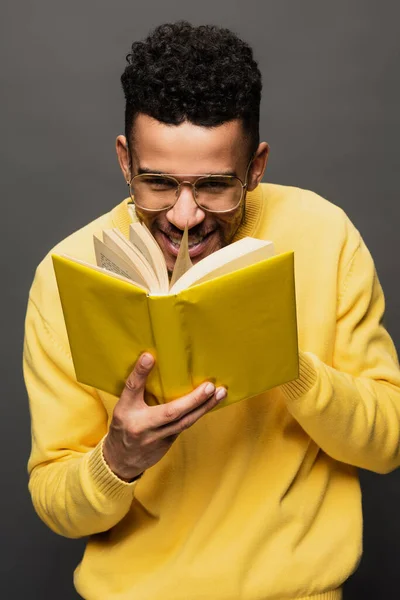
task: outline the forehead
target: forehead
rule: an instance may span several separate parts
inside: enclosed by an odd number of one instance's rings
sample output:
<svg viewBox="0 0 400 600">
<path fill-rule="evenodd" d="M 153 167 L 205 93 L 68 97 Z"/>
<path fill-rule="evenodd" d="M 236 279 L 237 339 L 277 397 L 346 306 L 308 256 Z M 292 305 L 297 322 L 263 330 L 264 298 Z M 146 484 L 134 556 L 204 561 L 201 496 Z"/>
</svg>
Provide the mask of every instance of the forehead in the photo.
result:
<svg viewBox="0 0 400 600">
<path fill-rule="evenodd" d="M 178 125 L 168 125 L 143 114 L 138 114 L 134 123 L 132 145 L 132 151 L 135 167 L 143 169 L 153 169 L 161 172 L 202 174 L 208 172 L 240 170 L 248 162 L 248 141 L 243 129 L 242 122 L 238 119 L 213 127 L 198 126 L 186 121 Z"/>
</svg>

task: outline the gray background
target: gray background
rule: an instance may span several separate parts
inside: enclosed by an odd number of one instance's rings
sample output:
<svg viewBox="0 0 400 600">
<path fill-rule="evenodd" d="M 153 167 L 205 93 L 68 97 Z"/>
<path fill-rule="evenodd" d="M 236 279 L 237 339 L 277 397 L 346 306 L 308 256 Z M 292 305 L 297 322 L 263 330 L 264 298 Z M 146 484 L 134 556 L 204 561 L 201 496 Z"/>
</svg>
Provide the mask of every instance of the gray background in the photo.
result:
<svg viewBox="0 0 400 600">
<path fill-rule="evenodd" d="M 78 596 L 73 592 L 72 573 L 81 556 L 84 541 L 66 540 L 47 530 L 33 512 L 27 492 L 26 463 L 30 448 L 29 414 L 20 366 L 24 315 L 28 290 L 37 263 L 57 241 L 118 203 L 126 192 L 114 154 L 114 139 L 123 129 L 123 99 L 119 81 L 132 40 L 144 37 L 152 26 L 185 17 L 196 24 L 215 22 L 233 29 L 253 45 L 264 78 L 261 136 L 271 144 L 271 157 L 266 179 L 312 189 L 344 208 L 361 232 L 374 257 L 387 300 L 387 325 L 399 349 L 400 345 L 399 290 L 399 142 L 400 138 L 399 33 L 400 5 L 397 1 L 335 0 L 212 2 L 203 0 L 191 6 L 183 0 L 134 2 L 97 0 L 60 2 L 52 0 L 24 1 L 2 4 L 1 27 L 2 130 L 1 159 L 2 273 L 2 415 L 0 421 L 2 492 L 0 498 L 2 545 L 0 598 L 72 599 Z M 358 571 L 347 585 L 345 599 L 398 598 L 400 522 L 397 511 L 400 501 L 399 471 L 383 477 L 362 471 L 365 523 L 365 554 Z"/>
</svg>

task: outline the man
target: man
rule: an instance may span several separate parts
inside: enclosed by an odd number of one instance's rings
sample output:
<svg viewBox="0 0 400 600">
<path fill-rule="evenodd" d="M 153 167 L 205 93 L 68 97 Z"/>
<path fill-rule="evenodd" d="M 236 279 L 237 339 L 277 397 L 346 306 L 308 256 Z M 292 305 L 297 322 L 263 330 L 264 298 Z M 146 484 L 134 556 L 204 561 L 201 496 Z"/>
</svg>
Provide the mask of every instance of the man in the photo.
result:
<svg viewBox="0 0 400 600">
<path fill-rule="evenodd" d="M 140 219 L 150 228 L 172 270 L 186 224 L 189 229 L 189 246 L 193 263 L 246 234 L 274 241 L 277 251 L 295 250 L 300 366 L 299 379 L 222 410 L 207 414 L 230 391 L 206 382 L 189 394 L 166 405 L 148 406 L 145 400 L 146 379 L 155 361 L 146 353 L 136 363 L 120 399 L 76 382 L 49 254 L 39 266 L 31 291 L 27 314 L 24 365 L 32 418 L 32 450 L 29 462 L 30 488 L 35 509 L 47 525 L 66 537 L 90 536 L 84 556 L 75 573 L 76 590 L 87 599 L 192 600 L 340 599 L 342 584 L 358 565 L 362 543 L 362 518 L 357 466 L 385 474 L 400 465 L 400 371 L 394 346 L 382 323 L 384 299 L 371 256 L 359 234 L 342 210 L 312 193 L 294 188 L 260 183 L 267 163 L 268 146 L 258 138 L 261 77 L 250 48 L 229 31 L 214 27 L 194 27 L 184 22 L 160 26 L 143 42 L 134 42 L 122 80 L 126 101 L 125 135 L 117 138 L 117 153 L 123 174 L 132 193 L 135 210 L 126 201 L 60 243 L 55 249 L 94 262 L 92 235 L 114 225 L 126 234 L 132 219 Z M 237 177 L 236 194 L 225 211 L 219 204 L 205 206 L 196 183 L 198 177 L 209 175 Z M 167 206 L 160 208 L 153 192 L 161 174 L 173 193 Z"/>
</svg>

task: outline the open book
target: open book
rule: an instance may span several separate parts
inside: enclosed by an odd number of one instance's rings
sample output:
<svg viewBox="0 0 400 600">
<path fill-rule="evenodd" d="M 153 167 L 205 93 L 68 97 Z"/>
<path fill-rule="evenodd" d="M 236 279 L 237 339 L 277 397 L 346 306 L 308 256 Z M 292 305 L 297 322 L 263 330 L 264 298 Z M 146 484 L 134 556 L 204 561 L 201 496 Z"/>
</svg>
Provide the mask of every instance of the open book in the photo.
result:
<svg viewBox="0 0 400 600">
<path fill-rule="evenodd" d="M 148 229 L 140 223 L 132 223 L 129 240 L 117 229 L 103 230 L 101 239 L 94 235 L 95 265 L 64 255 L 52 255 L 77 381 L 119 396 L 133 365 L 141 352 L 148 350 L 156 357 L 156 364 L 148 379 L 147 391 L 159 402 L 165 402 L 186 394 L 203 381 L 208 379 L 228 388 L 228 396 L 217 408 L 257 394 L 298 377 L 298 360 L 293 251 L 275 256 L 273 242 L 246 237 L 219 250 L 192 265 L 188 253 L 187 230 L 184 234 L 172 277 L 170 282 L 162 251 Z"/>
</svg>

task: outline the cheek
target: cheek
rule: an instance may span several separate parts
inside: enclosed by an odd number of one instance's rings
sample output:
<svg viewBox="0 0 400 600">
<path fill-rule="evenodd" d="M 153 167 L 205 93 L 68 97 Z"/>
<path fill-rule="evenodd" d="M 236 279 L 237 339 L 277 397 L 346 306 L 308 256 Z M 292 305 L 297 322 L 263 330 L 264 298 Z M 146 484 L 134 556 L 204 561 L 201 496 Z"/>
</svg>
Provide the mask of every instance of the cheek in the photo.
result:
<svg viewBox="0 0 400 600">
<path fill-rule="evenodd" d="M 153 233 L 158 227 L 157 228 L 157 223 L 160 217 L 156 214 L 144 213 L 136 209 L 136 213 L 140 221 Z"/>
<path fill-rule="evenodd" d="M 242 208 L 233 214 L 219 219 L 219 225 L 224 238 L 224 243 L 229 243 L 234 236 L 236 232 L 243 220 L 244 212 Z"/>
</svg>

